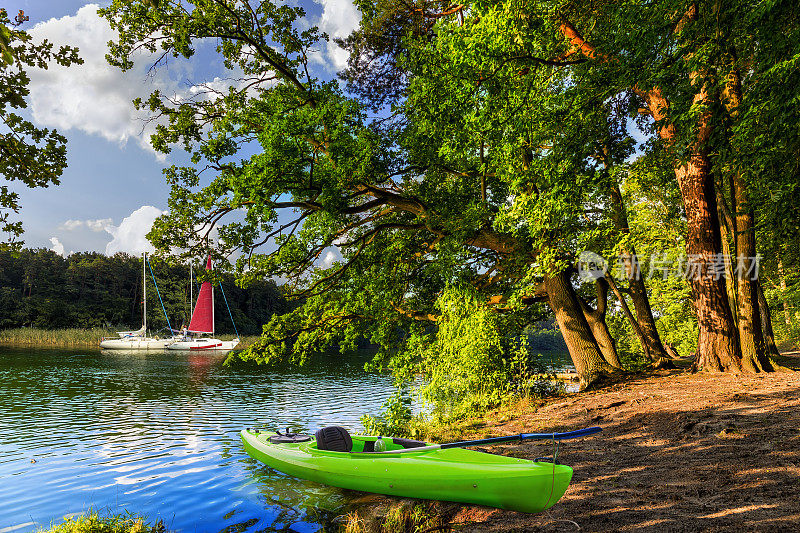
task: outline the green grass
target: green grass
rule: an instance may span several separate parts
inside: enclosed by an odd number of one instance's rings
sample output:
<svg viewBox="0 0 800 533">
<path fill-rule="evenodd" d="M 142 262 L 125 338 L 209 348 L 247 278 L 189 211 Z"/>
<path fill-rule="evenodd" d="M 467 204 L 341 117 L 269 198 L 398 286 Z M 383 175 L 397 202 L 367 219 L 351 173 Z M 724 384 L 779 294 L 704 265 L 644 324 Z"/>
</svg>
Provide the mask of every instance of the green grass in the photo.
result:
<svg viewBox="0 0 800 533">
<path fill-rule="evenodd" d="M 75 347 L 98 346 L 100 339 L 105 336 L 117 336 L 115 331 L 103 328 L 81 329 L 76 328 L 70 329 L 57 329 L 53 330 L 34 328 L 17 328 L 0 331 L 0 345 L 17 346 Z"/>
<path fill-rule="evenodd" d="M 160 519 L 153 525 L 146 522 L 143 517 L 129 513 L 105 516 L 101 516 L 98 512 L 91 510 L 87 513 L 79 516 L 68 518 L 63 523 L 51 525 L 49 529 L 39 529 L 39 533 L 162 533 L 166 530 Z"/>
<path fill-rule="evenodd" d="M 417 504 L 405 499 L 399 503 L 392 503 L 380 513 L 369 516 L 361 516 L 357 511 L 353 511 L 344 516 L 344 521 L 340 528 L 340 533 L 416 533 L 443 530 L 445 524 L 429 503 Z"/>
</svg>

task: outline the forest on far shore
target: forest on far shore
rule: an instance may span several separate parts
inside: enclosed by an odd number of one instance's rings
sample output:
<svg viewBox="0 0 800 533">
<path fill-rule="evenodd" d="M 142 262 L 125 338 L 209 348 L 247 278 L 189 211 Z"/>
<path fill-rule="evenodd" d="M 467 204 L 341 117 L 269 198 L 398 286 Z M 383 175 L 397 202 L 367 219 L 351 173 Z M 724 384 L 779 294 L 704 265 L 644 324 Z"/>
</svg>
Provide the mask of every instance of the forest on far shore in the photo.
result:
<svg viewBox="0 0 800 533">
<path fill-rule="evenodd" d="M 25 249 L 18 253 L 0 249 L 0 329 L 34 327 L 47 329 L 109 327 L 123 329 L 137 329 L 142 321 L 142 259 L 123 253 L 108 256 L 95 252 L 78 252 L 65 258 L 48 249 Z M 289 306 L 280 289 L 274 281 L 257 281 L 245 290 L 234 285 L 233 276 L 223 275 L 223 289 L 240 335 L 258 335 L 272 315 L 289 311 Z M 151 263 L 158 285 L 158 289 L 173 328 L 188 324 L 191 311 L 188 265 L 171 264 L 153 258 Z M 148 326 L 152 332 L 168 327 L 151 276 L 148 270 L 147 292 Z M 218 333 L 235 333 L 221 294 L 217 289 L 215 296 L 215 322 Z M 194 279 L 194 295 L 196 299 L 200 284 Z M 202 267 L 196 266 L 194 273 L 198 274 Z"/>
</svg>

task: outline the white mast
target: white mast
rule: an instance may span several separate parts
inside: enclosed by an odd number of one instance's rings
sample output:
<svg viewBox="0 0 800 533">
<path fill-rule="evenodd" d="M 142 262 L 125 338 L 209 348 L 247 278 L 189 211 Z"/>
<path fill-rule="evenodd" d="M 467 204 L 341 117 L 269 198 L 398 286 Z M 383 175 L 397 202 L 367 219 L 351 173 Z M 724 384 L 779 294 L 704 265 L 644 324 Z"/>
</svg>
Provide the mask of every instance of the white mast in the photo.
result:
<svg viewBox="0 0 800 533">
<path fill-rule="evenodd" d="M 143 252 L 143 324 L 144 334 L 146 337 L 147 333 L 146 308 L 146 252 Z"/>
<path fill-rule="evenodd" d="M 193 287 L 193 265 L 190 261 L 190 312 L 189 317 L 193 316 L 194 310 Z"/>
</svg>

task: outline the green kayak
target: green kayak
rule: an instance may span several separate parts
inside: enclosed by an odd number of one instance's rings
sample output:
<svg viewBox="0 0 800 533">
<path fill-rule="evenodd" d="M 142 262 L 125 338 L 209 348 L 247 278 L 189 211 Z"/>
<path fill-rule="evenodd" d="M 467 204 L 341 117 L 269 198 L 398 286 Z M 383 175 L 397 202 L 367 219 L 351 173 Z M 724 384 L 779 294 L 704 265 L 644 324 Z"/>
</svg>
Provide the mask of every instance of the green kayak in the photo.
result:
<svg viewBox="0 0 800 533">
<path fill-rule="evenodd" d="M 496 455 L 458 448 L 441 449 L 426 443 L 386 437 L 382 438 L 386 451 L 379 453 L 372 452 L 377 436 L 352 436 L 352 446 L 349 452 L 320 450 L 314 437 L 305 435 L 305 442 L 283 442 L 282 434 L 248 429 L 240 432 L 245 449 L 250 456 L 274 469 L 293 476 L 343 488 L 406 497 L 441 500 L 483 505 L 530 513 L 539 512 L 552 506 L 563 496 L 570 482 L 574 470 L 567 466 Z"/>
</svg>

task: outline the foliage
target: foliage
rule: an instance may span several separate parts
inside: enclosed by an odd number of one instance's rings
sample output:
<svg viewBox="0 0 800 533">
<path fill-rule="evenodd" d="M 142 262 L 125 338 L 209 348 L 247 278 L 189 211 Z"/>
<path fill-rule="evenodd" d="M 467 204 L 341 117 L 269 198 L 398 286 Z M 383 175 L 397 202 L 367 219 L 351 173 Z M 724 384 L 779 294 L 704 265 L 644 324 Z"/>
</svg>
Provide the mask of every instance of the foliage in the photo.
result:
<svg viewBox="0 0 800 533">
<path fill-rule="evenodd" d="M 516 30 L 520 23 L 516 9 L 486 9 L 485 22 L 460 28 L 453 18 L 442 19 L 434 40 L 402 41 L 399 67 L 409 76 L 408 101 L 397 100 L 396 121 L 370 122 L 365 104 L 342 93 L 336 84 L 323 82 L 308 73 L 308 52 L 325 40 L 312 29 L 300 31 L 301 10 L 263 1 L 253 8 L 233 2 L 196 2 L 190 15 L 181 2 L 115 2 L 102 11 L 120 34 L 112 49 L 112 62 L 128 69 L 136 49 L 146 48 L 177 57 L 191 57 L 197 42 L 213 36 L 219 44 L 217 51 L 233 80 L 229 88 L 213 97 L 175 102 L 158 93 L 138 102 L 165 120 L 152 141 L 163 152 L 178 144 L 189 150 L 197 167 L 169 168 L 166 177 L 173 186 L 168 215 L 158 220 L 150 237 L 162 252 L 177 248 L 204 254 L 206 233 L 217 224 L 225 246 L 244 251 L 235 268 L 242 284 L 261 277 L 280 276 L 288 280 L 288 289 L 302 305 L 266 324 L 264 340 L 243 355 L 264 363 L 284 358 L 300 362 L 333 344 L 347 351 L 361 337 L 380 346 L 385 357 L 409 336 L 425 344 L 433 342 L 420 322 L 432 323 L 441 290 L 465 282 L 473 285 L 485 301 L 497 295 L 510 318 L 502 318 L 503 335 L 513 337 L 542 314 L 542 307 L 518 304 L 539 283 L 535 275 L 567 263 L 582 244 L 596 237 L 599 225 L 583 216 L 582 204 L 595 201 L 592 190 L 597 174 L 586 168 L 585 150 L 566 159 L 561 151 L 528 157 L 534 123 L 557 124 L 569 99 L 547 99 L 542 87 L 565 82 L 564 73 L 554 70 L 517 81 L 517 67 L 504 59 L 519 46 L 492 35 L 509 24 Z M 495 69 L 498 76 L 474 90 L 481 71 Z M 325 266 L 318 260 L 335 248 L 342 259 Z M 535 95 L 546 100 L 519 113 L 520 106 Z M 200 168 L 214 172 L 210 185 L 201 186 Z M 232 212 L 244 212 L 244 222 L 225 219 Z"/>
<path fill-rule="evenodd" d="M 567 352 L 567 347 L 557 325 L 553 323 L 555 321 L 541 321 L 530 325 L 525 328 L 523 333 L 527 338 L 526 340 L 528 348 L 531 353 L 536 352 Z"/>
<path fill-rule="evenodd" d="M 77 326 L 128 329 L 141 323 L 142 259 L 119 253 L 110 257 L 97 253 L 76 253 L 64 258 L 47 249 L 25 249 L 19 252 L 0 251 L 0 329 L 19 328 L 63 329 Z M 281 313 L 290 309 L 275 282 L 257 282 L 246 290 L 235 286 L 231 275 L 221 275 L 222 284 L 240 334 L 260 334 L 262 325 L 275 313 Z M 151 260 L 161 298 L 174 328 L 189 322 L 190 314 L 189 266 Z M 166 328 L 167 324 L 149 270 L 147 276 L 148 326 L 155 331 Z M 234 333 L 227 309 L 218 296 L 214 317 L 220 333 Z M 195 274 L 203 271 L 196 265 Z"/>
<path fill-rule="evenodd" d="M 640 254 L 680 252 L 688 231 L 673 170 L 694 150 L 699 115 L 710 105 L 721 110 L 733 47 L 765 61 L 754 70 L 764 77 L 745 77 L 758 95 L 769 92 L 763 81 L 781 71 L 795 79 L 797 42 L 777 43 L 781 32 L 765 33 L 768 20 L 797 20 L 797 9 L 789 3 L 698 3 L 685 21 L 686 2 L 599 1 L 587 7 L 570 1 L 424 2 L 358 1 L 363 20 L 357 33 L 342 41 L 353 53 L 345 77 L 351 93 L 313 75 L 309 58 L 328 38 L 305 24 L 303 8 L 279 2 L 115 1 L 101 11 L 118 32 L 109 59 L 124 70 L 131 67 L 136 50 L 148 49 L 162 57 L 190 58 L 200 42 L 216 42 L 217 63 L 225 67 L 230 86 L 181 100 L 156 92 L 134 103 L 162 120 L 152 146 L 165 153 L 179 145 L 191 154 L 192 166 L 167 168 L 166 177 L 172 187 L 168 214 L 158 220 L 150 236 L 162 254 L 180 248 L 187 255 L 205 255 L 212 227 L 220 230 L 221 254 L 242 251 L 235 270 L 240 284 L 280 275 L 298 307 L 267 322 L 262 340 L 242 355 L 257 362 L 302 361 L 333 345 L 346 352 L 363 338 L 381 347 L 373 368 L 391 369 L 402 384 L 424 376 L 417 393 L 434 406 L 457 410 L 490 405 L 508 386 L 512 353 L 504 343 L 544 316 L 540 293 L 543 278 L 568 269 L 583 249 L 615 253 L 634 243 Z M 771 113 L 793 104 L 791 90 L 770 103 L 746 102 L 743 123 L 721 117 L 708 143 L 715 173 L 729 175 L 750 135 L 761 130 L 768 140 L 779 132 L 758 124 L 759 105 L 768 105 Z M 697 338 L 686 279 L 672 278 L 650 285 L 658 327 L 665 339 L 686 354 Z M 633 212 L 630 232 L 615 227 L 611 193 L 620 186 Z M 642 92 L 658 86 L 669 104 L 660 120 Z M 698 86 L 708 87 L 713 103 L 696 102 Z M 676 130 L 669 144 L 659 134 L 668 125 Z M 641 143 L 632 136 L 634 123 L 640 127 Z M 796 134 L 787 132 L 789 154 Z M 665 224 L 653 226 L 651 213 Z"/>
<path fill-rule="evenodd" d="M 401 502 L 397 504 L 390 502 L 388 507 L 382 515 L 374 517 L 362 517 L 357 510 L 347 514 L 340 530 L 343 533 L 416 533 L 446 529 L 442 515 L 431 508 L 431 503 L 415 503 Z"/>
<path fill-rule="evenodd" d="M 625 202 L 629 209 L 629 218 L 631 237 L 636 244 L 641 261 L 641 275 L 645 277 L 649 291 L 649 298 L 660 337 L 664 343 L 672 345 L 681 356 L 692 355 L 697 350 L 698 330 L 697 320 L 691 306 L 691 290 L 687 279 L 678 272 L 678 267 L 686 264 L 686 222 L 679 190 L 673 178 L 673 172 L 663 157 L 650 155 L 638 158 L 627 170 L 621 187 Z M 621 343 L 627 341 L 629 348 L 622 352 L 632 355 L 639 349 L 633 345 L 634 332 L 626 325 L 617 329 Z"/>
<path fill-rule="evenodd" d="M 382 413 L 376 415 L 366 414 L 360 419 L 366 435 L 408 436 L 415 437 L 419 434 L 419 427 L 423 422 L 423 417 L 413 415 L 411 407 L 411 398 L 399 388 L 394 395 L 388 398 L 384 404 Z"/>
<path fill-rule="evenodd" d="M 165 529 L 160 519 L 153 527 L 147 523 L 143 517 L 130 513 L 111 515 L 101 515 L 96 511 L 90 510 L 88 513 L 66 519 L 63 523 L 53 525 L 48 529 L 38 530 L 44 533 L 163 533 Z"/>
<path fill-rule="evenodd" d="M 528 355 L 526 345 L 516 346 L 503 336 L 502 318 L 484 305 L 479 294 L 468 286 L 447 288 L 438 299 L 436 306 L 441 314 L 435 339 L 429 337 L 418 340 L 425 346 L 413 346 L 413 340 L 409 342 L 411 352 L 422 356 L 418 368 L 425 383 L 419 389 L 419 397 L 427 404 L 433 406 L 433 415 L 439 417 L 451 416 L 457 418 L 467 411 L 483 410 L 496 405 L 519 384 L 514 381 L 520 374 Z M 399 373 L 407 380 L 410 375 Z"/>
<path fill-rule="evenodd" d="M 55 49 L 54 45 L 46 40 L 35 44 L 28 33 L 18 27 L 28 19 L 21 10 L 11 22 L 5 9 L 0 7 L 0 175 L 6 183 L 18 181 L 28 188 L 43 187 L 59 183 L 59 178 L 67 164 L 66 155 L 66 139 L 55 131 L 44 128 L 38 128 L 20 115 L 17 111 L 27 107 L 28 85 L 30 81 L 26 70 L 31 68 L 46 69 L 53 63 L 64 67 L 74 64 L 82 64 L 77 48 L 65 45 Z M 11 213 L 18 213 L 20 209 L 19 195 L 6 184 L 1 184 L 0 189 L 0 233 L 8 234 L 8 239 L 0 242 L 0 249 L 20 249 L 23 243 L 18 239 L 23 233 L 21 222 L 12 220 Z"/>
<path fill-rule="evenodd" d="M 607 317 L 607 323 L 611 336 L 615 339 L 617 351 L 623 368 L 632 371 L 640 371 L 649 367 L 652 362 L 646 357 L 639 341 L 628 320 L 620 311 L 616 313 L 610 313 Z"/>
<path fill-rule="evenodd" d="M 399 391 L 385 403 L 385 411 L 379 416 L 364 416 L 362 422 L 369 433 L 396 435 L 415 435 L 428 418 L 445 422 L 478 415 L 508 399 L 527 395 L 539 385 L 531 377 L 531 369 L 535 367 L 527 351 L 526 336 L 519 339 L 505 337 L 502 317 L 485 306 L 478 292 L 465 284 L 444 289 L 435 306 L 440 313 L 436 331 L 418 331 L 409 335 L 398 350 L 391 357 L 375 359 L 368 367 L 374 369 L 380 367 L 391 370 Z M 411 397 L 419 403 L 420 413 L 413 417 L 410 407 Z"/>
</svg>

